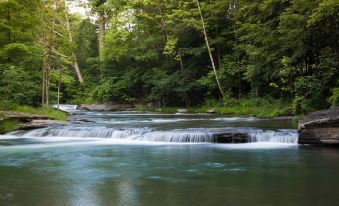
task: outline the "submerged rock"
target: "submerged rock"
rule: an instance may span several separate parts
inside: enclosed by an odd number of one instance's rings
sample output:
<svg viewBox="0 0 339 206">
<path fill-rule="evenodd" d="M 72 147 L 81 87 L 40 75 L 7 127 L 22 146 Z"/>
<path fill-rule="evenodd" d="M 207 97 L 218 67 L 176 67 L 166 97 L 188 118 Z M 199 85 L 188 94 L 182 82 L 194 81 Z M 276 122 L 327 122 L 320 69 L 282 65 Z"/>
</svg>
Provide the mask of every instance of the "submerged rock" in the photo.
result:
<svg viewBox="0 0 339 206">
<path fill-rule="evenodd" d="M 187 113 L 187 109 L 177 109 L 177 112 L 180 113 Z"/>
<path fill-rule="evenodd" d="M 337 108 L 326 110 L 318 111 L 310 114 L 306 116 L 303 120 L 299 122 L 298 130 L 299 130 L 299 144 L 322 145 L 334 145 L 339 146 L 339 107 L 335 107 Z"/>
<path fill-rule="evenodd" d="M 133 109 L 133 105 L 127 104 L 119 104 L 109 103 L 105 103 L 103 104 L 81 104 L 79 107 L 79 109 L 85 110 L 96 111 L 124 111 L 131 110 Z"/>
<path fill-rule="evenodd" d="M 218 112 L 215 110 L 208 110 L 207 113 L 214 114 Z"/>
<path fill-rule="evenodd" d="M 247 133 L 243 133 L 238 132 L 234 133 L 227 133 L 215 134 L 214 137 L 214 142 L 217 143 L 246 143 L 250 142 L 250 138 L 248 134 Z"/>
</svg>

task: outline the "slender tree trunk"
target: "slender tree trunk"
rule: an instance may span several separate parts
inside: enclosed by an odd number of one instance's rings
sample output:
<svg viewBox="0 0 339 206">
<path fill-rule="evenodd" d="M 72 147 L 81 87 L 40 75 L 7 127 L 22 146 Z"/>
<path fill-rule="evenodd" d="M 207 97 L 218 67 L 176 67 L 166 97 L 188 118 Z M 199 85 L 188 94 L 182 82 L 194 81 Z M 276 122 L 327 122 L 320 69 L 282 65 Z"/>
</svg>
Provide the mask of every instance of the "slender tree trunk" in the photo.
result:
<svg viewBox="0 0 339 206">
<path fill-rule="evenodd" d="M 84 82 L 79 65 L 77 59 L 76 55 L 74 51 L 72 51 L 73 65 L 77 75 L 79 82 L 82 83 Z M 68 8 L 66 2 L 66 0 L 64 0 L 65 7 L 64 14 L 65 12 L 66 24 L 67 30 L 69 38 L 69 42 L 72 44 L 73 43 L 73 39 L 71 31 L 69 18 L 68 13 Z"/>
<path fill-rule="evenodd" d="M 259 85 L 256 85 L 255 88 L 255 93 L 258 98 L 259 95 Z"/>
<path fill-rule="evenodd" d="M 240 61 L 239 56 L 238 58 L 238 99 L 241 99 L 241 94 L 242 90 L 241 85 L 241 78 L 242 64 Z"/>
<path fill-rule="evenodd" d="M 45 56 L 45 51 L 44 54 L 42 68 L 42 94 L 41 105 L 44 106 L 45 106 L 45 70 L 46 72 L 45 67 L 46 67 Z"/>
<path fill-rule="evenodd" d="M 101 12 L 99 12 L 98 15 L 99 17 L 98 18 L 99 34 L 99 55 L 100 61 L 103 61 L 103 52 L 104 44 L 105 28 L 105 18 L 103 13 Z"/>
<path fill-rule="evenodd" d="M 61 84 L 62 70 L 60 66 L 59 73 L 58 83 L 57 98 L 57 109 L 61 108 L 60 107 L 60 94 Z"/>
<path fill-rule="evenodd" d="M 181 70 L 183 72 L 184 71 L 184 67 L 182 58 L 181 54 L 179 54 L 179 58 Z"/>
<path fill-rule="evenodd" d="M 203 30 L 203 32 L 205 39 L 206 44 L 210 59 L 213 70 L 216 80 L 221 96 L 224 97 L 224 92 L 221 85 L 217 72 L 214 60 L 212 53 L 211 47 L 210 46 L 206 29 L 204 20 L 201 9 L 199 0 L 196 0 L 196 1 L 200 16 Z"/>
<path fill-rule="evenodd" d="M 47 66 L 46 69 L 45 85 L 45 94 L 46 98 L 45 101 L 45 106 L 48 107 L 49 107 L 49 94 L 50 78 L 50 70 L 51 72 L 50 62 L 48 62 L 46 66 Z"/>
</svg>

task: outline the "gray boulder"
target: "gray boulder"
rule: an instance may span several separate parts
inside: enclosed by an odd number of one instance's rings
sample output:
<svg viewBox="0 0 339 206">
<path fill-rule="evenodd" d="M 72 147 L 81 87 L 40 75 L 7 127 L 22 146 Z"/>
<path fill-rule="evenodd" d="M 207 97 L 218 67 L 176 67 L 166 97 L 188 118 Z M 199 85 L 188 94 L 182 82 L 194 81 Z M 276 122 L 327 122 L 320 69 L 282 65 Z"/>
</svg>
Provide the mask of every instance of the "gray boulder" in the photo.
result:
<svg viewBox="0 0 339 206">
<path fill-rule="evenodd" d="M 298 128 L 299 130 L 299 144 L 322 145 L 329 145 L 339 146 L 339 107 L 337 107 L 333 109 L 319 111 L 312 113 L 308 115 L 301 121 L 300 120 Z"/>
<path fill-rule="evenodd" d="M 101 104 L 81 104 L 79 108 L 83 110 L 96 111 L 124 111 L 131 110 L 133 109 L 133 105 L 127 104 L 120 104 L 108 103 L 105 103 Z"/>
</svg>

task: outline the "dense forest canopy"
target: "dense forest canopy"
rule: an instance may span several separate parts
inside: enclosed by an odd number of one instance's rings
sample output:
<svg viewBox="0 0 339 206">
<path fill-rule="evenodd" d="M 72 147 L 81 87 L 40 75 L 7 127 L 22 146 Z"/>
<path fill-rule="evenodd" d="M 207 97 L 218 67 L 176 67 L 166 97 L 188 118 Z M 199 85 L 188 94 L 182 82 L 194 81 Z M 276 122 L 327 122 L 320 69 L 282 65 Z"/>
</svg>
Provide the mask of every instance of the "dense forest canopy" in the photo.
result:
<svg viewBox="0 0 339 206">
<path fill-rule="evenodd" d="M 58 101 L 71 103 L 100 102 L 149 103 L 159 106 L 195 106 L 213 100 L 222 104 L 233 102 L 237 99 L 265 99 L 269 101 L 290 101 L 290 110 L 296 113 L 302 113 L 339 104 L 339 0 L 104 0 L 72 1 L 72 5 L 76 4 L 89 8 L 90 14 L 85 18 L 69 12 L 69 0 L 0 0 L 0 93 L 2 101 L 38 106 L 51 104 Z"/>
</svg>

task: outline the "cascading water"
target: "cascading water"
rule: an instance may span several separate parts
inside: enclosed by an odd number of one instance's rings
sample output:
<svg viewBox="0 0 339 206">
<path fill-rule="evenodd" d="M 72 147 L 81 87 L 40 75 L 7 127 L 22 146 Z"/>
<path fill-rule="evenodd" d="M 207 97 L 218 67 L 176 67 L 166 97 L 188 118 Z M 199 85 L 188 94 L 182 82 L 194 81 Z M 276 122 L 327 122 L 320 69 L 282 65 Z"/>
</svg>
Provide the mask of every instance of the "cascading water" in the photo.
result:
<svg viewBox="0 0 339 206">
<path fill-rule="evenodd" d="M 249 134 L 250 136 L 250 141 L 253 142 L 263 142 L 282 143 L 297 144 L 298 142 L 298 133 L 296 130 L 286 129 L 284 130 L 278 130 L 276 131 L 272 130 L 264 131 L 262 130 L 254 131 Z"/>
<path fill-rule="evenodd" d="M 248 137 L 248 142 L 266 142 L 283 143 L 296 144 L 298 140 L 298 135 L 297 131 L 292 129 L 278 130 L 266 130 L 250 128 L 193 128 L 185 129 L 163 130 L 155 131 L 149 128 L 125 128 L 121 129 L 101 127 L 73 127 L 69 126 L 67 127 L 38 129 L 26 132 L 15 132 L 10 134 L 23 137 L 55 137 L 100 138 L 122 139 L 143 141 L 158 142 L 196 143 L 209 142 L 216 142 L 215 137 L 219 135 L 232 134 L 237 133 L 246 134 Z"/>
<path fill-rule="evenodd" d="M 281 129 L 284 128 L 293 128 L 293 124 L 289 122 L 276 121 L 267 119 L 266 120 L 252 117 L 229 117 L 217 115 L 203 114 L 170 114 L 143 112 L 108 112 L 78 111 L 76 105 L 60 105 L 60 109 L 72 112 L 72 119 L 67 126 L 53 126 L 46 128 L 27 131 L 21 131 L 10 133 L 9 135 L 21 137 L 34 138 L 62 137 L 71 138 L 97 138 L 117 140 L 127 140 L 151 142 L 190 143 L 215 143 L 219 142 L 224 143 L 252 143 L 257 142 L 280 143 L 296 144 L 298 140 L 298 134 L 296 129 Z"/>
</svg>

